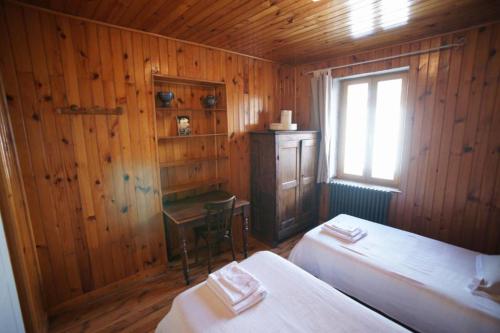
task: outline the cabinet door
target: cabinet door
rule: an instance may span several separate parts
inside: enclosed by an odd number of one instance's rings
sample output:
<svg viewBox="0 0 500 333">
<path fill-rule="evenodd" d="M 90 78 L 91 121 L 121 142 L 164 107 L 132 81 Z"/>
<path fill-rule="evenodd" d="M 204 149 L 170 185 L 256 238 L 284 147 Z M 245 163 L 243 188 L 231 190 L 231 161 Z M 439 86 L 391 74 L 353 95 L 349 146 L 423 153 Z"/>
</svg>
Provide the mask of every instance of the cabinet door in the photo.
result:
<svg viewBox="0 0 500 333">
<path fill-rule="evenodd" d="M 318 149 L 317 144 L 317 140 L 313 139 L 300 140 L 300 194 L 299 209 L 300 223 L 313 223 L 316 215 L 317 207 L 317 202 L 316 198 L 317 194 L 316 178 Z"/>
<path fill-rule="evenodd" d="M 299 186 L 300 150 L 299 141 L 281 141 L 277 144 L 279 146 L 277 159 L 278 169 L 278 221 L 279 223 L 278 230 L 282 230 L 294 225 L 296 221 L 299 198 Z"/>
</svg>

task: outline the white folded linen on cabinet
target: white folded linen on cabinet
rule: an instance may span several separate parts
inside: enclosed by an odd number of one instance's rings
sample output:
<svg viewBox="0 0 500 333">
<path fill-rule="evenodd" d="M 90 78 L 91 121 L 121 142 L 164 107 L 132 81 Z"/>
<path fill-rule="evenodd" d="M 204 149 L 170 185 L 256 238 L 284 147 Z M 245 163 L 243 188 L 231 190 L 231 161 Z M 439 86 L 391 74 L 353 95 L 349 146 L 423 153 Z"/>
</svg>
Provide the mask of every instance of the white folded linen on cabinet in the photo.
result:
<svg viewBox="0 0 500 333">
<path fill-rule="evenodd" d="M 299 332 L 407 332 L 404 328 L 351 299 L 284 259 L 270 252 L 258 252 L 240 264 L 266 287 L 268 294 L 265 299 L 237 316 L 233 315 L 212 292 L 204 282 L 185 291 L 175 298 L 170 311 L 162 320 L 156 329 L 156 333 L 177 332 L 189 333 L 196 332 Z"/>
<path fill-rule="evenodd" d="M 346 215 L 338 215 L 337 219 L 348 219 L 367 232 L 369 236 L 356 243 L 348 244 L 325 234 L 320 226 L 306 233 L 290 253 L 289 260 L 325 282 L 402 323 L 420 332 L 500 332 L 500 304 L 489 299 L 472 294 L 467 287 L 475 274 L 475 258 L 478 253 L 397 229 Z"/>
</svg>

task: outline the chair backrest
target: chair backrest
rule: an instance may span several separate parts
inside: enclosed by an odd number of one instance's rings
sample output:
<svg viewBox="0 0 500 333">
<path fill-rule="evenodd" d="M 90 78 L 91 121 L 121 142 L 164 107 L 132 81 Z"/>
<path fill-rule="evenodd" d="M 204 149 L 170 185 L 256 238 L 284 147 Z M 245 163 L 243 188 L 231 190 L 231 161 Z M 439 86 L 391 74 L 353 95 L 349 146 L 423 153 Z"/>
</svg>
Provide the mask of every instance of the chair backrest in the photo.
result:
<svg viewBox="0 0 500 333">
<path fill-rule="evenodd" d="M 207 231 L 210 233 L 215 233 L 219 236 L 230 235 L 231 231 L 232 220 L 236 198 L 234 195 L 227 199 L 218 201 L 207 202 L 204 207 L 207 211 L 206 219 Z"/>
</svg>

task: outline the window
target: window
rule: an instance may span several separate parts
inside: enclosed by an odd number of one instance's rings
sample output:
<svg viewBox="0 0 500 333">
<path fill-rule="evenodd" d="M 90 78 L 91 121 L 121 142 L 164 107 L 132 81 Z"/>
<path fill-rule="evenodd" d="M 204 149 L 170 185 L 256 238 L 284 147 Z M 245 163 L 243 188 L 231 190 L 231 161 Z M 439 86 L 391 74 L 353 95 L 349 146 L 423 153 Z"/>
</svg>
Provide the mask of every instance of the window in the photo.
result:
<svg viewBox="0 0 500 333">
<path fill-rule="evenodd" d="M 369 76 L 359 78 L 342 80 L 340 117 L 338 178 L 354 180 L 381 185 L 397 186 L 399 181 L 404 112 L 406 103 L 407 83 L 407 72 L 400 73 Z"/>
</svg>

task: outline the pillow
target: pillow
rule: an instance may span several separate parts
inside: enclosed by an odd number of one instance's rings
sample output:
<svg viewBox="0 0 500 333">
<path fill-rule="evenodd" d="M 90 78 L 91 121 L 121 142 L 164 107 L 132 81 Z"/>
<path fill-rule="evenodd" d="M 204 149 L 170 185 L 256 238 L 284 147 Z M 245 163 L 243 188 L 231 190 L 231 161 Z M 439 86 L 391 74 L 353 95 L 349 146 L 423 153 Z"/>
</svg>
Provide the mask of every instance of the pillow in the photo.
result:
<svg viewBox="0 0 500 333">
<path fill-rule="evenodd" d="M 471 286 L 473 293 L 481 296 L 485 296 L 496 300 L 500 300 L 500 255 L 485 255 L 481 254 L 476 257 L 476 276 Z"/>
</svg>

